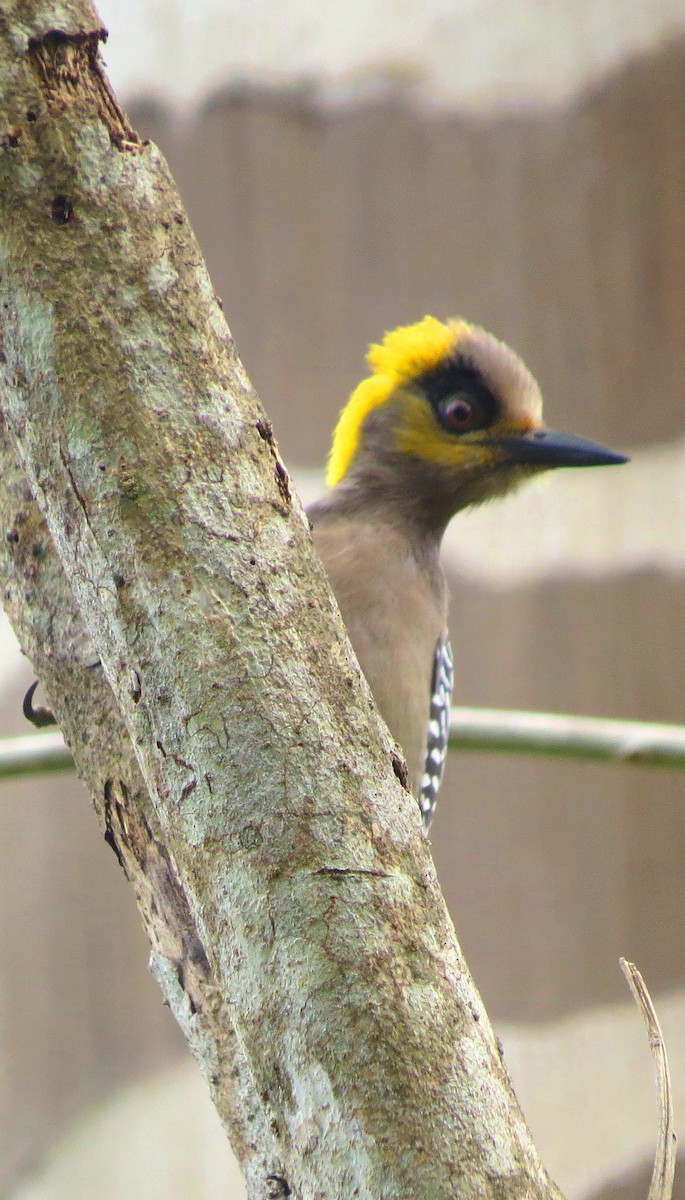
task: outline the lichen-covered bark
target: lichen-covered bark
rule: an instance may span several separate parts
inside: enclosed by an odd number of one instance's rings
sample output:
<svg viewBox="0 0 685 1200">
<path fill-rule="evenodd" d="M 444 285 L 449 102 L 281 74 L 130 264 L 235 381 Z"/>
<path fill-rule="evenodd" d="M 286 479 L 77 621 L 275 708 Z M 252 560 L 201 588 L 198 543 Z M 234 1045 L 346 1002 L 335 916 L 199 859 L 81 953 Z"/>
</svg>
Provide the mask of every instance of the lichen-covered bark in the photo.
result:
<svg viewBox="0 0 685 1200">
<path fill-rule="evenodd" d="M 6 3 L 0 20 L 2 401 L 8 430 L 110 685 L 118 715 L 101 717 L 114 742 L 129 737 L 138 760 L 141 784 L 122 768 L 100 800 L 112 839 L 138 863 L 144 912 L 172 878 L 182 898 L 157 907 L 160 922 L 190 931 L 177 942 L 156 931 L 158 975 L 169 988 L 168 971 L 207 969 L 217 990 L 216 1014 L 230 1012 L 245 1087 L 260 1105 L 255 1140 L 269 1138 L 278 1155 L 278 1179 L 251 1178 L 253 1195 L 289 1191 L 301 1198 L 548 1195 L 554 1191 L 536 1156 L 442 900 L 415 802 L 400 782 L 395 753 L 354 661 L 268 425 L 238 359 L 193 236 L 159 151 L 137 139 L 103 81 L 95 51 L 100 22 L 87 4 Z M 80 771 L 98 789 L 87 725 L 74 721 L 68 735 Z M 20 635 L 29 627 L 30 588 L 15 588 L 13 609 Z M 54 674 L 50 695 L 60 717 L 68 705 L 68 679 Z M 216 1024 L 208 1020 L 208 1043 L 194 1047 L 211 1061 Z M 126 817 L 137 792 L 140 817 Z M 61 620 L 57 605 L 43 633 Z"/>
<path fill-rule="evenodd" d="M 264 1194 L 264 1180 L 281 1172 L 280 1151 L 268 1124 L 222 994 L 216 984 L 183 889 L 160 834 L 158 821 L 130 740 L 87 634 L 44 520 L 30 492 L 14 446 L 0 414 L 0 585 L 3 605 L 39 675 L 67 742 L 76 748 L 80 773 L 92 796 L 101 828 L 132 886 L 151 945 L 151 965 L 168 1002 L 206 1076 L 213 1097 L 246 1176 L 251 1196 Z"/>
</svg>

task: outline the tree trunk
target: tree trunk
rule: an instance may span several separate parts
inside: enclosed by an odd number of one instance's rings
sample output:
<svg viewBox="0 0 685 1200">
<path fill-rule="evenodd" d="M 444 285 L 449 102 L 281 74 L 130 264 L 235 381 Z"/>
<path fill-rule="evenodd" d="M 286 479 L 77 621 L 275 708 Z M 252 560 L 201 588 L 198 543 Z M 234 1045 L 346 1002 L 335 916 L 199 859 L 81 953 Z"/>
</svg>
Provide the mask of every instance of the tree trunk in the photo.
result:
<svg viewBox="0 0 685 1200">
<path fill-rule="evenodd" d="M 13 0 L 0 21 L 2 114 L 2 402 L 6 424 L 2 486 L 6 600 L 20 638 L 31 655 L 136 894 L 151 937 L 158 976 L 205 1072 L 254 1196 L 431 1197 L 556 1194 L 535 1153 L 483 1009 L 457 945 L 404 772 L 355 662 L 273 438 L 237 356 L 180 201 L 158 149 L 140 142 L 111 94 L 98 59 L 99 18 L 85 0 L 48 4 Z M 18 462 L 47 524 L 43 525 L 18 473 Z M 81 637 L 81 618 L 96 650 L 90 657 Z"/>
</svg>

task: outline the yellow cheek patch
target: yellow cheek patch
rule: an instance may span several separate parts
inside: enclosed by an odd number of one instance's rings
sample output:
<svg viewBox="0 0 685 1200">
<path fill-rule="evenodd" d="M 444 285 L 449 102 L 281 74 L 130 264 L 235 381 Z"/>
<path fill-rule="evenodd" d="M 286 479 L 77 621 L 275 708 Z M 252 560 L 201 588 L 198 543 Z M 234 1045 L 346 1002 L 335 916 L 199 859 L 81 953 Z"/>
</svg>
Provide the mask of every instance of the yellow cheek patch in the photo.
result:
<svg viewBox="0 0 685 1200">
<path fill-rule="evenodd" d="M 402 406 L 401 415 L 394 430 L 395 444 L 399 450 L 421 460 L 454 468 L 469 465 L 484 465 L 494 462 L 497 452 L 485 443 L 484 439 L 488 434 L 480 431 L 455 437 L 447 434 L 438 423 L 429 404 L 418 396 L 408 396 Z"/>
<path fill-rule="evenodd" d="M 382 343 L 370 345 L 366 358 L 374 374 L 358 385 L 340 416 L 334 435 L 327 473 L 327 484 L 332 487 L 341 481 L 349 469 L 357 451 L 364 422 L 373 409 L 387 402 L 399 388 L 423 373 L 435 367 L 449 355 L 472 327 L 463 321 L 455 320 L 444 323 L 428 315 L 413 325 L 400 327 L 386 334 Z"/>
<path fill-rule="evenodd" d="M 453 468 L 496 464 L 502 456 L 496 444 L 499 439 L 527 431 L 539 424 L 532 420 L 498 421 L 487 428 L 458 436 L 447 433 L 439 424 L 429 404 L 420 396 L 407 394 L 402 403 L 397 423 L 393 431 L 397 449 L 424 461 Z"/>
</svg>

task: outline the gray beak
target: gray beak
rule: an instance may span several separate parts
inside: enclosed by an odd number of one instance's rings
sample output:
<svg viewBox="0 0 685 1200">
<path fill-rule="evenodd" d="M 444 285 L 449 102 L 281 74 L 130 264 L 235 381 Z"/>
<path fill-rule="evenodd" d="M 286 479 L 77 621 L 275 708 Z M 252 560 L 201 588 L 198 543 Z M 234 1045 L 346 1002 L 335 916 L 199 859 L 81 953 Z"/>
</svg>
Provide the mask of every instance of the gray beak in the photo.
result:
<svg viewBox="0 0 685 1200">
<path fill-rule="evenodd" d="M 537 429 L 519 436 L 513 436 L 501 439 L 498 444 L 505 449 L 509 461 L 517 464 L 535 466 L 542 468 L 593 466 L 621 464 L 629 461 L 628 457 L 584 438 L 544 429 Z"/>
</svg>

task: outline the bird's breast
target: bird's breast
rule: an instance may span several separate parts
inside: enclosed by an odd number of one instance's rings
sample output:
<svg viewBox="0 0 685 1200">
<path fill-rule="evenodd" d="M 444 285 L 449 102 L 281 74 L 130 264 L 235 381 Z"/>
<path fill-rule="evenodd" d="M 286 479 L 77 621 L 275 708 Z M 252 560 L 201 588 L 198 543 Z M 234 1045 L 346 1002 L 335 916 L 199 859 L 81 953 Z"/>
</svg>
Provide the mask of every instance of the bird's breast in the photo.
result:
<svg viewBox="0 0 685 1200">
<path fill-rule="evenodd" d="M 328 575 L 354 649 L 378 707 L 393 737 L 399 742 L 406 758 L 413 790 L 417 792 L 423 769 L 435 645 L 445 628 L 446 606 L 444 582 L 439 571 L 428 572 L 417 559 L 410 542 L 399 531 L 353 519 L 328 517 L 314 524 L 313 536 Z"/>
</svg>

